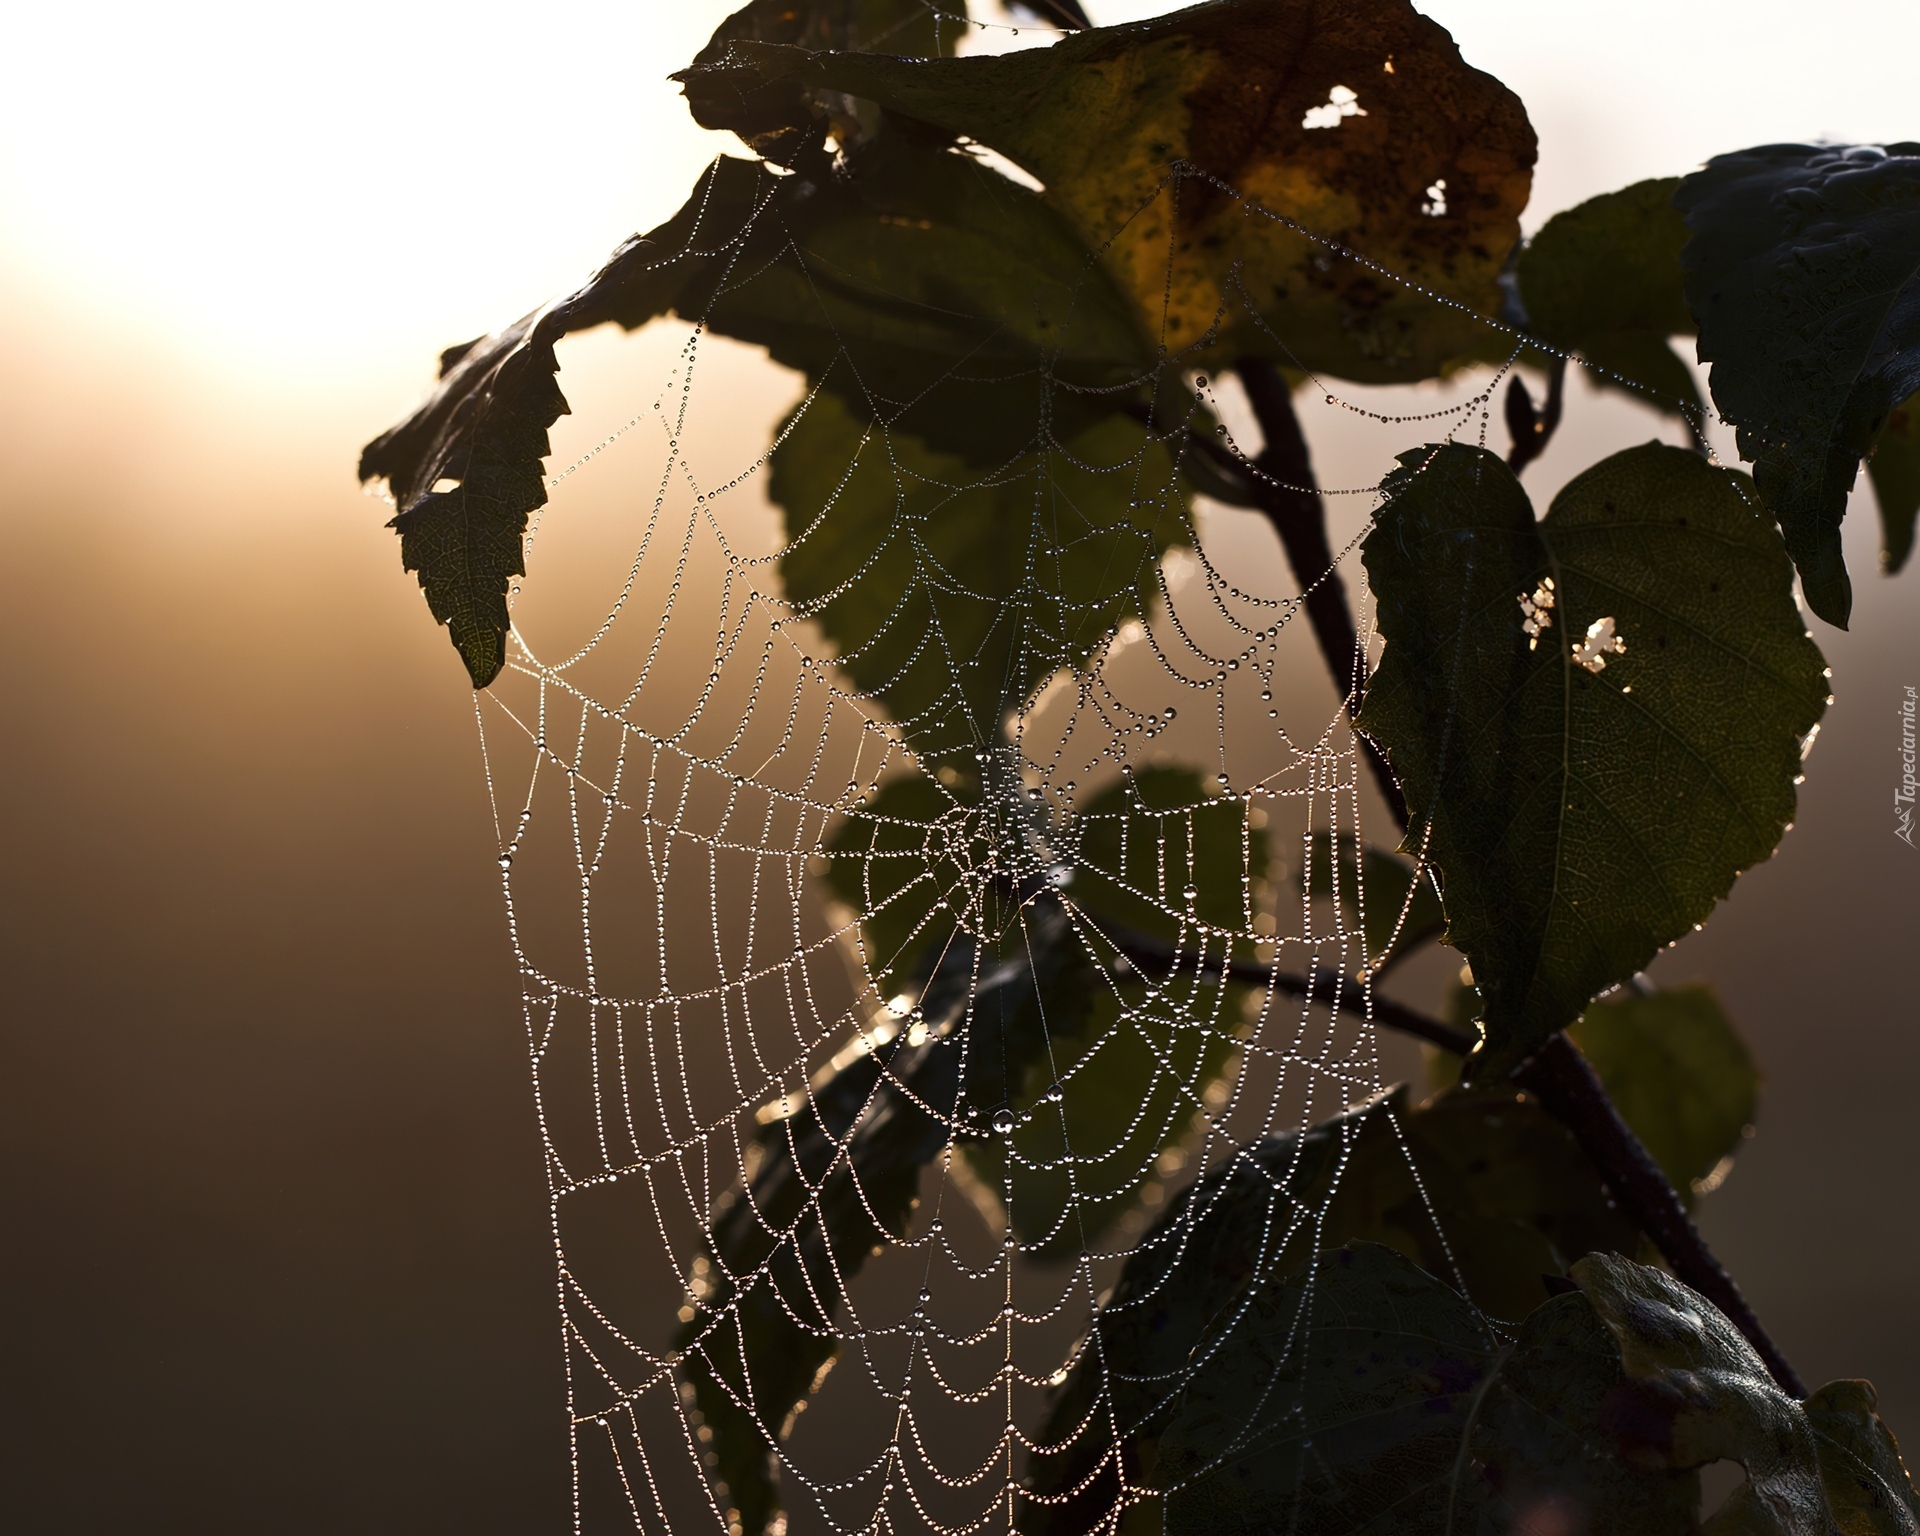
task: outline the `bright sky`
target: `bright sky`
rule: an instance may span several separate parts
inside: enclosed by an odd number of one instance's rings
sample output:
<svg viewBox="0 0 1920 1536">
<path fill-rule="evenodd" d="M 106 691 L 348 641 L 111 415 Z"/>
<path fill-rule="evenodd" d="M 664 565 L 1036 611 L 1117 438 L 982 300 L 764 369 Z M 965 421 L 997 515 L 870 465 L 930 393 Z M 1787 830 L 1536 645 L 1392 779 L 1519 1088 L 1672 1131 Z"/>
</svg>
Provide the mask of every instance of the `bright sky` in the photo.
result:
<svg viewBox="0 0 1920 1536">
<path fill-rule="evenodd" d="M 178 0 L 163 6 L 107 0 L 88 6 L 13 6 L 8 21 L 9 80 L 0 100 L 0 278 L 105 327 L 133 327 L 219 366 L 348 375 L 403 355 L 414 358 L 504 321 L 577 280 L 624 235 L 669 213 L 706 159 L 733 141 L 694 129 L 667 74 L 688 59 L 731 5 L 707 0 L 549 0 L 538 7 L 471 0 L 331 0 L 326 6 Z M 1556 207 L 1641 176 L 1681 170 L 1712 152 L 1781 138 L 1920 138 L 1911 68 L 1920 18 L 1905 0 L 1548 0 L 1430 0 L 1425 9 L 1455 33 L 1468 60 L 1501 76 L 1525 98 L 1544 144 L 1531 226 Z M 1096 21 L 1119 21 L 1171 8 L 1161 0 L 1088 0 Z"/>
</svg>

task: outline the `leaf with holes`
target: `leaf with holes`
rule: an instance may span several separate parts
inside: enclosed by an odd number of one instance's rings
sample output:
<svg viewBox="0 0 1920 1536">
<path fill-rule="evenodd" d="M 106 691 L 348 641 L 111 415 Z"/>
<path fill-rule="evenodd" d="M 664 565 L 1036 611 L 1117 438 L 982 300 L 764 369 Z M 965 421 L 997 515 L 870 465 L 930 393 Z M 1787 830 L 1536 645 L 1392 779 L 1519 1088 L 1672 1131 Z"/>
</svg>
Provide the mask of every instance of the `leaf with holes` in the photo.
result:
<svg viewBox="0 0 1920 1536">
<path fill-rule="evenodd" d="M 1751 1053 L 1708 986 L 1696 985 L 1641 994 L 1624 989 L 1592 1004 L 1568 1032 L 1599 1075 L 1616 1107 L 1683 1197 L 1724 1176 L 1723 1166 L 1743 1143 L 1756 1111 L 1760 1077 Z"/>
<path fill-rule="evenodd" d="M 1920 143 L 1886 147 L 1771 145 L 1717 157 L 1684 180 L 1676 200 L 1693 234 L 1683 254 L 1688 302 L 1699 323 L 1699 357 L 1713 364 L 1709 383 L 1720 412 L 1735 424 L 1740 453 L 1753 463 L 1756 490 L 1781 527 L 1813 612 L 1845 628 L 1852 601 L 1839 530 L 1859 464 L 1893 407 L 1920 388 Z"/>
<path fill-rule="evenodd" d="M 1920 393 L 1910 397 L 1891 412 L 1873 448 L 1868 467 L 1880 513 L 1882 532 L 1882 569 L 1892 575 L 1902 570 L 1914 546 L 1916 515 L 1920 513 Z"/>
<path fill-rule="evenodd" d="M 1652 443 L 1605 459 L 1564 488 L 1541 523 L 1507 466 L 1487 452 L 1453 444 L 1403 455 L 1363 554 L 1387 644 L 1359 724 L 1385 748 L 1416 818 L 1405 849 L 1421 846 L 1441 874 L 1448 942 L 1466 953 L 1483 1002 L 1483 1040 L 1467 1068 L 1472 1080 L 1498 1079 L 1583 1012 L 1595 994 L 1636 974 L 1658 950 L 1699 925 L 1741 870 L 1770 856 L 1793 814 L 1802 742 L 1822 715 L 1828 692 L 1821 655 L 1802 628 L 1780 539 L 1744 497 L 1739 479 L 1682 450 Z"/>
<path fill-rule="evenodd" d="M 1036 177 L 1130 297 L 1145 332 L 1193 363 L 1215 348 L 1261 351 L 1313 370 L 1376 382 L 1424 378 L 1484 346 L 1482 316 L 1500 309 L 1499 276 L 1528 194 L 1536 142 L 1518 99 L 1495 79 L 1465 65 L 1447 32 L 1399 0 L 1330 5 L 1313 0 L 1223 0 L 1147 21 L 1076 34 L 1045 49 L 922 62 L 740 43 L 722 61 L 680 73 L 695 117 L 706 127 L 736 128 L 753 143 L 845 125 L 847 97 L 882 108 L 901 133 L 969 138 L 998 151 Z M 892 132 L 880 117 L 859 131 Z"/>
</svg>

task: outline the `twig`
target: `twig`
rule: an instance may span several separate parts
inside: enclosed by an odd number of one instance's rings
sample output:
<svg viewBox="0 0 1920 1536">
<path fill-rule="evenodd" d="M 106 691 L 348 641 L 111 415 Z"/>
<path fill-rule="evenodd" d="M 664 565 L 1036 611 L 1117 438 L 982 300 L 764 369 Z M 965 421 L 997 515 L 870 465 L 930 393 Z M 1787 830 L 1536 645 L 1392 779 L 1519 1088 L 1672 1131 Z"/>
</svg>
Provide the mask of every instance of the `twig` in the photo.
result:
<svg viewBox="0 0 1920 1536">
<path fill-rule="evenodd" d="M 1693 1224 L 1678 1193 L 1611 1100 L 1595 1071 L 1564 1032 L 1557 1034 L 1514 1073 L 1513 1082 L 1531 1094 L 1571 1135 L 1617 1204 L 1665 1257 L 1676 1276 L 1719 1308 L 1749 1340 L 1780 1387 L 1798 1400 L 1808 1395 L 1804 1385 Z M 1308 975 L 1241 960 L 1198 956 L 1107 924 L 1102 935 L 1142 974 L 1162 977 L 1186 969 L 1321 1002 L 1464 1056 L 1477 1044 L 1473 1034 L 1375 994 L 1348 978 L 1323 968 Z"/>
<path fill-rule="evenodd" d="M 1264 989 L 1270 987 L 1288 995 L 1332 1004 L 1345 1012 L 1369 1015 L 1375 1021 L 1461 1055 L 1469 1053 L 1477 1042 L 1472 1034 L 1375 994 L 1370 1001 L 1366 989 L 1351 979 L 1324 967 L 1307 974 L 1284 971 L 1256 962 L 1198 955 L 1178 950 L 1145 936 L 1102 922 L 1098 932 L 1142 974 L 1163 977 L 1181 970 L 1191 970 Z"/>
<path fill-rule="evenodd" d="M 1341 577 L 1333 562 L 1323 501 L 1314 479 L 1310 455 L 1283 378 L 1266 359 L 1248 358 L 1236 365 L 1263 436 L 1263 447 L 1254 465 L 1260 472 L 1251 483 L 1254 500 L 1276 531 L 1297 584 L 1302 588 L 1307 617 L 1337 686 L 1344 693 L 1349 716 L 1357 718 L 1364 696 L 1367 669 Z M 1367 736 L 1355 731 L 1360 748 L 1397 823 L 1404 831 L 1409 819 L 1402 793 L 1381 752 Z"/>
<path fill-rule="evenodd" d="M 1593 1068 L 1565 1033 L 1558 1033 L 1514 1074 L 1514 1081 L 1534 1095 L 1545 1109 L 1568 1129 L 1616 1201 L 1661 1252 L 1678 1278 L 1708 1299 L 1742 1331 L 1782 1390 L 1797 1400 L 1808 1396 L 1804 1383 L 1765 1330 L 1728 1272 L 1711 1252 L 1664 1173 L 1619 1114 Z"/>
</svg>

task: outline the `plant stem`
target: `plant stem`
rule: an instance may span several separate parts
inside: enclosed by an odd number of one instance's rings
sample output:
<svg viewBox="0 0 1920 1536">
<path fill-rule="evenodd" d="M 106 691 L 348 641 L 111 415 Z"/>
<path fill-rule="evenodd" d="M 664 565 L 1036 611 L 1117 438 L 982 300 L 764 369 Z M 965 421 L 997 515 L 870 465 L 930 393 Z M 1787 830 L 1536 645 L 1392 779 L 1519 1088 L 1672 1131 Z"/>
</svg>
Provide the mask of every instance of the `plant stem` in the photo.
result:
<svg viewBox="0 0 1920 1536">
<path fill-rule="evenodd" d="M 1343 691 L 1349 717 L 1358 717 L 1364 695 L 1366 666 L 1340 574 L 1334 564 L 1326 524 L 1324 503 L 1315 483 L 1309 451 L 1291 403 L 1288 385 L 1268 360 L 1248 357 L 1236 365 L 1262 433 L 1263 443 L 1249 487 L 1255 502 L 1277 533 L 1296 583 L 1302 588 L 1307 616 L 1337 688 Z M 1382 754 L 1369 738 L 1356 732 L 1359 746 L 1398 824 L 1404 831 L 1409 821 L 1402 793 Z"/>
<path fill-rule="evenodd" d="M 1514 1081 L 1537 1097 L 1543 1107 L 1569 1130 L 1617 1202 L 1663 1254 L 1679 1279 L 1706 1298 L 1734 1323 L 1752 1345 L 1781 1389 L 1797 1400 L 1806 1398 L 1807 1388 L 1760 1323 L 1729 1273 L 1706 1245 L 1678 1195 L 1644 1145 L 1618 1113 L 1596 1072 L 1564 1032 L 1555 1035 L 1514 1074 Z"/>
<path fill-rule="evenodd" d="M 1623 1120 L 1591 1065 L 1562 1031 L 1518 1069 L 1512 1080 L 1567 1129 L 1619 1207 L 1664 1256 L 1676 1276 L 1715 1305 L 1748 1339 L 1781 1389 L 1800 1400 L 1807 1390 L 1692 1222 L 1683 1201 L 1631 1127 Z M 1473 1034 L 1375 994 L 1348 978 L 1323 968 L 1308 975 L 1241 960 L 1197 956 L 1122 929 L 1103 924 L 1102 935 L 1143 975 L 1165 976 L 1183 968 L 1327 1004 L 1464 1056 L 1477 1044 Z"/>
<path fill-rule="evenodd" d="M 1376 994 L 1370 1000 L 1366 987 L 1325 967 L 1308 974 L 1284 971 L 1257 962 L 1200 956 L 1179 950 L 1114 925 L 1101 923 L 1098 930 L 1128 962 L 1145 975 L 1163 977 L 1182 969 L 1196 969 L 1199 973 L 1333 1005 L 1342 1011 L 1367 1016 L 1374 1022 L 1417 1037 L 1464 1057 L 1477 1043 L 1472 1034 Z"/>
</svg>

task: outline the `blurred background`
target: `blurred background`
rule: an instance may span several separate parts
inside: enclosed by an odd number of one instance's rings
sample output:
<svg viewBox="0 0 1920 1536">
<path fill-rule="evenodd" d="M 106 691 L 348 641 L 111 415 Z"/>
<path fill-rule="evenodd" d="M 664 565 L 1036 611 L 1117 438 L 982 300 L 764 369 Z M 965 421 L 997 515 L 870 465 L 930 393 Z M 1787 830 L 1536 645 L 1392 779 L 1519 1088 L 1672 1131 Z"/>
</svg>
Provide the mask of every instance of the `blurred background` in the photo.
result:
<svg viewBox="0 0 1920 1536">
<path fill-rule="evenodd" d="M 570 1519 L 551 1241 L 470 689 L 352 468 L 360 445 L 418 402 L 438 352 L 571 287 L 626 234 L 665 218 L 724 140 L 694 128 L 666 76 L 693 56 L 729 4 L 504 6 L 419 0 L 260 8 L 190 0 L 172 6 L 12 7 L 0 137 L 0 512 L 11 574 L 0 618 L 0 799 L 5 1072 L 1 1072 L 0 1522 L 8 1531 L 560 1532 Z M 1818 628 L 1836 690 L 1787 843 L 1659 973 L 1712 979 L 1768 1072 L 1758 1135 L 1702 1217 L 1707 1232 L 1803 1375 L 1872 1377 L 1894 1428 L 1920 1438 L 1917 1237 L 1920 857 L 1890 835 L 1901 688 L 1920 682 L 1920 575 L 1876 576 L 1874 510 L 1864 476 L 1847 533 L 1859 594 L 1852 633 Z M 1430 0 L 1424 8 L 1527 102 L 1542 144 L 1528 229 L 1583 197 L 1758 141 L 1920 138 L 1908 64 L 1920 37 L 1908 6 L 1652 0 Z M 591 338 L 567 359 L 568 444 L 589 445 L 632 415 L 661 375 L 661 347 Z M 1537 499 L 1594 455 L 1655 432 L 1654 418 L 1577 391 L 1566 428 L 1528 482 Z M 792 384 L 735 358 L 708 385 L 737 390 L 737 457 L 752 457 Z M 1323 480 L 1355 482 L 1378 465 L 1309 415 Z M 1088 0 L 1102 23 L 1171 7 Z M 617 447 L 577 477 L 618 486 Z"/>
</svg>

